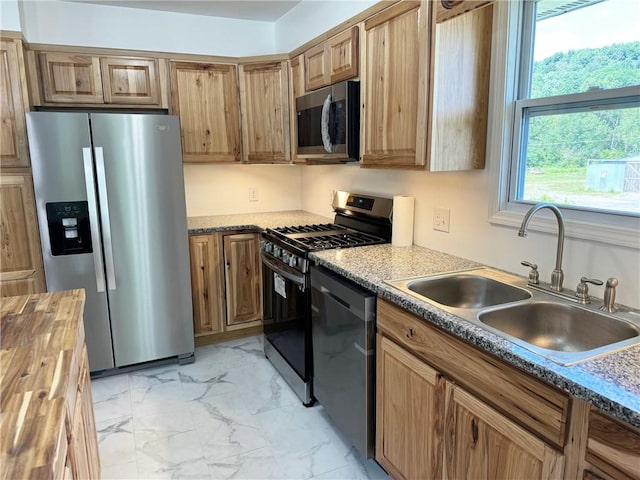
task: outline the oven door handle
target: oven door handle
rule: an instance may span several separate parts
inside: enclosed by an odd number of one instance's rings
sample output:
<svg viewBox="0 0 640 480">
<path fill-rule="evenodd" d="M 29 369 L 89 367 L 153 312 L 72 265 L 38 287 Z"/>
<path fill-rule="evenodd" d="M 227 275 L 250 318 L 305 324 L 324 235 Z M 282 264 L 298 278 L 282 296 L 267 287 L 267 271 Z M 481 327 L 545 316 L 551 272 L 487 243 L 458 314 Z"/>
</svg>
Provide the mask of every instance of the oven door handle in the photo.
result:
<svg viewBox="0 0 640 480">
<path fill-rule="evenodd" d="M 306 287 L 305 276 L 304 274 L 298 275 L 289 272 L 282 269 L 274 262 L 263 254 L 261 254 L 262 262 L 269 268 L 279 275 L 291 281 L 300 287 L 303 291 Z"/>
</svg>

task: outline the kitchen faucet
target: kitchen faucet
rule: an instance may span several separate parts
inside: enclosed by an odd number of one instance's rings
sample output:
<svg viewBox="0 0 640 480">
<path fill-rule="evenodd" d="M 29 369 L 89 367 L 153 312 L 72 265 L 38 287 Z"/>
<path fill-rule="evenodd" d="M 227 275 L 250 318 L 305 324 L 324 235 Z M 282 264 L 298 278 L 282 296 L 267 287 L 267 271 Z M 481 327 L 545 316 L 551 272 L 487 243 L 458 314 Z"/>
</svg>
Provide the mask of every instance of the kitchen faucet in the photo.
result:
<svg viewBox="0 0 640 480">
<path fill-rule="evenodd" d="M 547 203 L 538 203 L 529 210 L 525 215 L 518 233 L 519 237 L 527 237 L 527 227 L 533 215 L 540 210 L 545 208 L 549 209 L 555 214 L 558 225 L 558 237 L 555 268 L 552 273 L 551 283 L 550 288 L 555 291 L 561 292 L 563 289 L 563 284 L 564 274 L 562 270 L 562 262 L 565 226 L 564 225 L 564 220 L 561 212 L 555 205 Z"/>
</svg>

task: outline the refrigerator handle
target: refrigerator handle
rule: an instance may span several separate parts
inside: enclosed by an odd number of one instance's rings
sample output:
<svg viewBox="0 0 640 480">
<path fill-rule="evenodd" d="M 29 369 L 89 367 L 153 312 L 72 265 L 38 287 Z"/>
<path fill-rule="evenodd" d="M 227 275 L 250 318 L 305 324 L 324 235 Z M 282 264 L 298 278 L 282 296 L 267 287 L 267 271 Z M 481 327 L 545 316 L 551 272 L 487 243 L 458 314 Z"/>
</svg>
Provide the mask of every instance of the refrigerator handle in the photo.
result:
<svg viewBox="0 0 640 480">
<path fill-rule="evenodd" d="M 98 191 L 100 198 L 100 214 L 106 265 L 107 283 L 109 290 L 116 290 L 116 284 L 111 232 L 107 191 L 105 166 L 104 162 L 103 147 L 94 147 L 96 162 L 96 174 L 98 187 Z"/>
<path fill-rule="evenodd" d="M 97 292 L 105 292 L 105 287 L 104 266 L 102 253 L 100 236 L 98 226 L 99 222 L 97 208 L 97 201 L 95 189 L 93 164 L 90 147 L 82 148 L 83 152 L 83 161 L 90 221 L 90 231 L 93 248 L 93 253 L 94 265 L 96 276 L 96 284 Z"/>
</svg>

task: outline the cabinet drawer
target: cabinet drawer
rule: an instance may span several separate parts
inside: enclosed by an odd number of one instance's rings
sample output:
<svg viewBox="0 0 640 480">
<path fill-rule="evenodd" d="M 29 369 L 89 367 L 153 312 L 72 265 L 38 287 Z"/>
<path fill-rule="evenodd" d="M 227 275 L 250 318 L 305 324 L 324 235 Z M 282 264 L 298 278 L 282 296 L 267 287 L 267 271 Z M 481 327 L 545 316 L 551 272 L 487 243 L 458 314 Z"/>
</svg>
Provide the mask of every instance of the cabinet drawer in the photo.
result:
<svg viewBox="0 0 640 480">
<path fill-rule="evenodd" d="M 587 461 L 612 477 L 618 479 L 640 479 L 640 435 L 639 431 L 610 418 L 595 410 L 591 410 L 589 417 L 589 425 L 586 457 Z"/>
<path fill-rule="evenodd" d="M 379 298 L 377 310 L 377 329 L 401 345 L 416 353 L 435 368 L 490 404 L 508 417 L 519 423 L 562 451 L 565 444 L 567 415 L 569 404 L 568 395 L 536 379 L 492 356 L 440 330 L 414 315 Z"/>
</svg>

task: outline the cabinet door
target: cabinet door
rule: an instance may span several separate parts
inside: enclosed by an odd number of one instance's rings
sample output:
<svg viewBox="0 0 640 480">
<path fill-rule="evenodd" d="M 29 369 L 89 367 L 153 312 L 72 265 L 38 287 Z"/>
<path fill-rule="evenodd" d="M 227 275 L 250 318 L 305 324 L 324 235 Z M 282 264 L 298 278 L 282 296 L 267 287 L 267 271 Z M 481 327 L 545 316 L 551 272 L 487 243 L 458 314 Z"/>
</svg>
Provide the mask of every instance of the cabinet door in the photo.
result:
<svg viewBox="0 0 640 480">
<path fill-rule="evenodd" d="M 304 58 L 302 54 L 290 60 L 290 70 L 289 74 L 290 88 L 290 125 L 291 155 L 294 163 L 305 163 L 305 160 L 297 157 L 297 120 L 296 99 L 305 93 L 304 62 Z"/>
<path fill-rule="evenodd" d="M 54 103 L 68 103 L 99 104 L 104 103 L 99 58 L 92 56 L 41 52 L 39 55 L 42 84 L 45 102 Z"/>
<path fill-rule="evenodd" d="M 154 59 L 110 57 L 104 57 L 100 59 L 103 91 L 105 103 L 121 104 L 160 105 L 160 85 L 158 71 L 158 61 Z"/>
<path fill-rule="evenodd" d="M 383 336 L 378 335 L 377 339 L 376 420 L 376 459 L 395 479 L 422 479 L 442 477 L 441 423 L 442 391 L 442 381 L 439 374 L 423 362 Z"/>
<path fill-rule="evenodd" d="M 446 391 L 445 460 L 444 459 L 446 478 L 469 478 L 502 479 L 509 480 L 519 478 L 531 480 L 561 478 L 564 471 L 564 457 L 539 439 L 514 423 L 478 399 L 454 384 L 447 382 Z"/>
<path fill-rule="evenodd" d="M 0 179 L 0 253 L 0 296 L 20 295 L 45 292 L 44 278 L 39 236 L 35 208 L 35 201 L 31 176 L 27 174 L 1 174 Z"/>
<path fill-rule="evenodd" d="M 428 2 L 400 2 L 365 21 L 365 67 L 361 79 L 363 87 L 363 104 L 361 117 L 364 124 L 362 135 L 362 167 L 412 167 L 425 165 L 427 129 L 426 123 L 428 108 L 428 75 L 430 60 L 428 27 L 430 23 L 430 10 Z"/>
<path fill-rule="evenodd" d="M 2 39 L 0 43 L 0 155 L 0 166 L 4 167 L 15 166 L 29 166 L 27 150 L 25 117 L 24 113 L 28 106 L 24 65 L 21 42 Z"/>
<path fill-rule="evenodd" d="M 431 144 L 428 164 L 430 171 L 446 171 L 484 168 L 486 146 L 493 7 L 491 4 L 483 8 L 473 10 L 441 23 L 435 25 L 434 54 L 434 66 L 432 96 Z"/>
<path fill-rule="evenodd" d="M 194 331 L 196 336 L 206 334 L 219 333 L 223 331 L 224 305 L 224 265 L 222 257 L 223 253 L 218 234 L 194 235 L 189 237 L 189 246 L 191 270 L 191 278 L 194 324 Z"/>
<path fill-rule="evenodd" d="M 226 283 L 227 329 L 230 330 L 234 327 L 244 328 L 248 322 L 255 322 L 259 324 L 262 315 L 261 308 L 261 277 L 259 247 L 259 234 L 255 233 L 224 235 L 224 253 L 226 268 Z"/>
<path fill-rule="evenodd" d="M 240 84 L 242 115 L 243 156 L 244 162 L 257 163 L 285 163 L 290 161 L 289 101 L 288 96 L 288 73 L 286 61 L 240 65 Z"/>
<path fill-rule="evenodd" d="M 328 56 L 329 82 L 331 84 L 349 79 L 358 76 L 358 65 L 359 61 L 358 48 L 358 36 L 359 28 L 356 26 L 331 38 L 328 42 L 328 47 L 327 52 Z"/>
<path fill-rule="evenodd" d="M 240 107 L 236 65 L 171 62 L 171 112 L 180 117 L 183 157 L 183 162 L 232 162 L 240 160 Z"/>
<path fill-rule="evenodd" d="M 322 43 L 311 48 L 304 53 L 305 86 L 306 90 L 313 90 L 328 85 L 330 80 L 330 75 L 328 69 L 328 63 L 326 59 L 327 55 L 326 44 Z"/>
<path fill-rule="evenodd" d="M 620 479 L 640 479 L 640 430 L 612 419 L 593 408 L 589 415 L 589 426 L 587 440 L 586 458 L 588 462 L 613 478 Z"/>
</svg>

